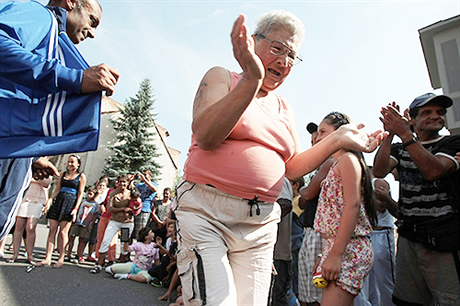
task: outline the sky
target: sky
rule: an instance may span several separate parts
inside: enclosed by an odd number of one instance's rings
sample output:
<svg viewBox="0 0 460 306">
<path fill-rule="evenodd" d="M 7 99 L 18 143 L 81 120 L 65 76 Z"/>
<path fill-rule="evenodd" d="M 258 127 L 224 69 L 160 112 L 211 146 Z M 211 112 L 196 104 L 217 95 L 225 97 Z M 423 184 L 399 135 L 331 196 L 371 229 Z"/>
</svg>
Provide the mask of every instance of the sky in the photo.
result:
<svg viewBox="0 0 460 306">
<path fill-rule="evenodd" d="M 169 131 L 170 135 L 166 141 L 168 146 L 181 151 L 179 166 L 181 170 L 185 161 L 191 137 L 192 105 L 197 88 L 203 76 L 211 67 L 220 66 L 230 70 L 240 72 L 240 68 L 233 56 L 230 34 L 234 22 L 241 12 L 247 16 L 249 30 L 253 32 L 257 16 L 278 9 L 289 11 L 297 15 L 305 25 L 306 35 L 299 52 L 305 61 L 294 67 L 285 82 L 275 91 L 290 102 L 295 113 L 297 130 L 304 150 L 310 147 L 310 136 L 304 127 L 311 121 L 319 123 L 330 111 L 339 111 L 348 115 L 356 122 L 366 122 L 365 131 L 372 132 L 383 127 L 378 118 L 381 107 L 395 100 L 404 110 L 415 97 L 428 92 L 443 94 L 440 90 L 432 90 L 419 38 L 418 30 L 442 20 L 448 19 L 460 13 L 460 1 L 294 1 L 205 1 L 99 0 L 103 10 L 101 23 L 96 32 L 96 38 L 84 41 L 77 46 L 90 65 L 105 63 L 119 70 L 120 78 L 112 98 L 121 103 L 136 95 L 141 81 L 145 78 L 151 79 L 156 100 L 154 105 L 158 123 Z M 367 163 L 372 164 L 373 154 L 366 154 Z M 48 0 L 39 0 L 45 5 Z"/>
</svg>

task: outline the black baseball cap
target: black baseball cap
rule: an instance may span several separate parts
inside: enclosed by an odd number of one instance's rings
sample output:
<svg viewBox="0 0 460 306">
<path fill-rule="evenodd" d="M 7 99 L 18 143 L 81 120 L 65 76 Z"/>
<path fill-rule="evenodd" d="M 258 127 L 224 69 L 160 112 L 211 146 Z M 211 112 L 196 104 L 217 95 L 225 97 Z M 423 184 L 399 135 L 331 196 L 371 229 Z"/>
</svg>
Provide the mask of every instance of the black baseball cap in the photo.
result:
<svg viewBox="0 0 460 306">
<path fill-rule="evenodd" d="M 314 134 L 312 133 L 317 132 L 318 126 L 318 125 L 312 122 L 310 122 L 306 127 L 307 130 L 310 134 Z"/>
<path fill-rule="evenodd" d="M 420 96 L 414 99 L 414 101 L 410 104 L 409 109 L 413 110 L 412 109 L 421 107 L 429 103 L 434 103 L 443 107 L 447 109 L 453 105 L 453 102 L 451 98 L 445 95 L 440 95 L 438 96 L 432 93 L 427 93 L 425 94 Z"/>
</svg>

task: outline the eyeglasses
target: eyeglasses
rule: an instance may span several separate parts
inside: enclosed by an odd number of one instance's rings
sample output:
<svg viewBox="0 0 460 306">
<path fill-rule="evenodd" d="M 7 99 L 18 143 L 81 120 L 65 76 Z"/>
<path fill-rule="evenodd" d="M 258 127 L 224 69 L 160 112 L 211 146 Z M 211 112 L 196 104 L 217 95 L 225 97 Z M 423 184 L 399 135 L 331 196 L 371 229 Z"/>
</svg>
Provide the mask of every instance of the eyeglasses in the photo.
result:
<svg viewBox="0 0 460 306">
<path fill-rule="evenodd" d="M 276 56 L 284 55 L 287 51 L 288 53 L 288 66 L 291 67 L 303 61 L 303 60 L 300 54 L 298 54 L 283 42 L 276 40 L 272 40 L 259 33 L 257 33 L 253 35 L 255 36 L 259 36 L 265 39 L 271 43 L 270 48 L 270 53 Z"/>
</svg>

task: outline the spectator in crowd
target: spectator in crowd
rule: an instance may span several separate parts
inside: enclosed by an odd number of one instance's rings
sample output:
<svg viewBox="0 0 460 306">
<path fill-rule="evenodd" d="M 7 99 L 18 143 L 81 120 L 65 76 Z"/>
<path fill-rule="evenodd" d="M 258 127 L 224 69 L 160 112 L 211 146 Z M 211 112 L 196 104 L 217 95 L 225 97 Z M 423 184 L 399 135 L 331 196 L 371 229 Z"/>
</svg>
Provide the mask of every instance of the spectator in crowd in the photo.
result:
<svg viewBox="0 0 460 306">
<path fill-rule="evenodd" d="M 99 250 L 103 240 L 105 231 L 112 216 L 112 215 L 108 210 L 110 196 L 113 191 L 119 188 L 119 184 L 118 181 L 119 177 L 114 181 L 115 189 L 111 188 L 107 191 L 107 195 L 101 205 L 101 213 L 100 219 L 98 223 L 97 240 L 96 247 L 96 258 L 99 258 Z M 108 261 L 108 265 L 113 264 L 116 258 L 116 248 L 117 236 L 114 236 L 109 244 L 109 248 L 107 252 Z"/>
<path fill-rule="evenodd" d="M 298 179 L 290 182 L 292 187 L 293 192 L 292 209 L 292 229 L 291 233 L 292 247 L 291 251 L 292 255 L 292 277 L 291 286 L 294 294 L 298 297 L 298 256 L 302 243 L 304 237 L 304 233 L 302 221 L 303 220 L 302 215 L 304 210 L 299 207 L 299 203 L 300 195 L 299 190 L 304 186 L 305 182 L 303 177 Z"/>
<path fill-rule="evenodd" d="M 129 215 L 126 217 L 134 217 L 140 214 L 141 212 L 142 207 L 142 203 L 141 196 L 139 191 L 135 186 L 134 189 L 131 189 L 131 193 L 128 207 L 132 210 L 125 212 Z"/>
<path fill-rule="evenodd" d="M 372 183 L 375 199 L 374 203 L 377 211 L 377 223 L 370 236 L 374 252 L 374 260 L 372 268 L 368 276 L 365 281 L 363 289 L 354 300 L 354 306 L 361 306 L 384 305 L 393 306 L 392 299 L 392 293 L 394 284 L 396 261 L 396 252 L 394 234 L 394 220 L 390 211 L 394 213 L 397 209 L 397 203 L 391 198 L 390 191 L 390 185 L 386 180 L 372 177 Z"/>
<path fill-rule="evenodd" d="M 323 248 L 315 272 L 321 274 L 323 278 L 329 281 L 328 286 L 324 289 L 320 305 L 327 306 L 349 306 L 362 288 L 364 281 L 372 266 L 373 258 L 373 249 L 369 236 L 376 221 L 376 213 L 373 201 L 373 192 L 370 174 L 364 160 L 362 153 L 341 149 L 332 155 L 334 162 L 322 184 L 314 224 L 315 230 L 319 232 L 323 239 Z M 347 116 L 338 112 L 332 112 L 325 117 L 318 127 L 317 142 L 321 143 L 328 135 L 340 127 L 351 122 Z"/>
<path fill-rule="evenodd" d="M 282 190 L 276 202 L 281 206 L 281 220 L 278 224 L 277 239 L 274 248 L 273 265 L 272 280 L 272 284 L 268 302 L 268 306 L 280 306 L 289 305 L 287 293 L 291 287 L 292 273 L 292 257 L 291 250 L 292 243 L 291 239 L 292 211 L 292 202 L 293 194 L 291 185 L 289 180 L 285 178 Z"/>
<path fill-rule="evenodd" d="M 168 224 L 167 230 L 166 241 L 164 246 L 160 243 L 155 246 L 160 249 L 161 261 L 160 265 L 150 268 L 148 272 L 153 278 L 151 284 L 156 287 L 169 287 L 171 279 L 175 272 L 177 266 L 176 263 L 176 252 L 177 248 L 176 231 L 176 225 L 174 221 Z"/>
<path fill-rule="evenodd" d="M 48 199 L 48 189 L 51 182 L 51 177 L 41 180 L 36 180 L 32 179 L 29 189 L 28 189 L 18 210 L 13 238 L 13 249 L 14 253 L 13 257 L 8 260 L 8 262 L 14 262 L 18 259 L 21 242 L 24 230 L 26 231 L 26 238 L 25 243 L 28 262 L 33 265 L 36 265 L 33 255 L 34 245 L 35 247 L 36 229 L 37 224 L 42 212 L 43 206 L 45 206 Z"/>
<path fill-rule="evenodd" d="M 46 216 L 49 220 L 50 225 L 45 258 L 39 265 L 42 266 L 47 265 L 51 265 L 51 259 L 57 232 L 59 227 L 58 243 L 59 255 L 57 263 L 52 267 L 57 268 L 61 268 L 64 262 L 65 252 L 68 242 L 68 233 L 72 224 L 76 219 L 79 208 L 83 198 L 84 188 L 86 184 L 86 174 L 78 172 L 81 162 L 79 155 L 70 155 L 67 164 L 67 171 L 60 175 L 57 185 L 42 212 L 48 212 Z"/>
<path fill-rule="evenodd" d="M 167 187 L 163 191 L 163 199 L 154 202 L 152 209 L 152 218 L 151 227 L 154 231 L 155 235 L 161 237 L 164 242 L 166 238 L 166 233 L 167 219 L 170 213 L 171 209 L 171 188 Z"/>
<path fill-rule="evenodd" d="M 321 252 L 323 243 L 321 235 L 313 227 L 318 203 L 318 199 L 321 188 L 321 183 L 326 177 L 331 165 L 333 164 L 333 159 L 329 158 L 320 168 L 314 171 L 309 174 L 309 181 L 307 185 L 299 190 L 301 196 L 299 200 L 299 207 L 304 209 L 302 223 L 304 230 L 304 237 L 301 248 L 299 252 L 299 293 L 298 295 L 301 306 L 319 306 L 322 296 L 322 289 L 318 288 L 313 284 L 312 279 L 315 265 L 317 261 L 317 257 Z M 313 147 L 317 143 L 316 138 L 318 134 L 317 129 L 318 125 L 312 122 L 307 125 L 307 130 L 311 135 L 311 143 Z"/>
<path fill-rule="evenodd" d="M 130 245 L 124 244 L 124 252 L 135 252 L 135 256 L 132 262 L 122 263 L 117 263 L 107 267 L 105 271 L 118 279 L 128 279 L 143 283 L 148 283 L 151 279 L 151 277 L 147 271 L 153 264 L 158 264 L 159 258 L 159 250 L 155 246 L 161 243 L 159 238 L 156 244 L 153 242 L 154 234 L 150 228 L 144 227 L 139 232 L 139 241 Z"/>
<path fill-rule="evenodd" d="M 380 118 L 390 135 L 382 144 L 374 158 L 374 175 L 382 178 L 396 167 L 398 173 L 400 186 L 398 208 L 398 249 L 396 263 L 396 276 L 393 294 L 393 302 L 397 305 L 457 305 L 460 300 L 460 263 L 459 259 L 460 241 L 460 177 L 459 164 L 455 154 L 460 151 L 460 135 L 442 136 L 438 134 L 445 125 L 447 109 L 453 105 L 452 99 L 447 96 L 428 93 L 415 98 L 408 108 L 401 115 L 398 105 L 394 102 L 382 108 Z M 402 143 L 391 144 L 395 134 L 401 139 Z"/>
<path fill-rule="evenodd" d="M 142 209 L 140 214 L 135 217 L 135 223 L 134 236 L 137 240 L 137 234 L 140 229 L 146 226 L 151 217 L 152 213 L 152 207 L 154 199 L 157 193 L 157 184 L 151 180 L 152 176 L 152 173 L 150 169 L 146 169 L 139 174 L 138 175 L 142 182 L 136 186 L 141 194 L 142 204 Z"/>
<path fill-rule="evenodd" d="M 92 227 L 87 240 L 88 248 L 88 256 L 85 260 L 91 262 L 96 262 L 95 255 L 97 243 L 97 235 L 101 214 L 105 212 L 105 207 L 101 205 L 106 198 L 109 190 L 108 185 L 109 179 L 107 176 L 103 176 L 98 179 L 95 185 L 97 192 L 95 199 L 95 202 L 99 204 L 99 211 L 96 217 L 95 223 Z"/>
<path fill-rule="evenodd" d="M 75 237 L 79 236 L 79 241 L 75 261 L 77 264 L 84 261 L 83 254 L 85 247 L 88 242 L 88 238 L 92 228 L 94 225 L 100 210 L 100 204 L 96 202 L 97 192 L 97 188 L 91 187 L 87 192 L 87 199 L 82 202 L 78 211 L 76 221 L 72 225 L 70 229 L 69 235 L 69 239 L 68 250 L 67 255 L 69 259 L 71 258 Z"/>
<path fill-rule="evenodd" d="M 112 215 L 105 231 L 99 252 L 97 265 L 94 268 L 90 270 L 90 273 L 96 274 L 101 272 L 102 268 L 105 264 L 106 255 L 110 244 L 115 235 L 122 229 L 127 229 L 128 233 L 128 237 L 130 237 L 134 228 L 133 219 L 132 214 L 128 213 L 132 210 L 129 206 L 129 202 L 131 198 L 131 192 L 128 188 L 128 179 L 126 175 L 122 175 L 118 177 L 118 187 L 110 194 L 108 210 Z M 126 257 L 128 253 L 124 247 L 122 248 L 121 255 L 123 261 L 127 259 Z"/>
</svg>

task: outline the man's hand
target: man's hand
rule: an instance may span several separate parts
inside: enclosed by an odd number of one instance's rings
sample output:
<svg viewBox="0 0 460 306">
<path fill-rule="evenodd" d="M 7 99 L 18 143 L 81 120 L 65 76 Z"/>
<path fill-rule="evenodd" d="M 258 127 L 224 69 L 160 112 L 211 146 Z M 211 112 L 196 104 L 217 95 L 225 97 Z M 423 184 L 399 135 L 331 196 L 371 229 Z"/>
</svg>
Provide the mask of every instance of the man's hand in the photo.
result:
<svg viewBox="0 0 460 306">
<path fill-rule="evenodd" d="M 381 111 L 382 117 L 379 118 L 384 125 L 385 130 L 386 130 L 392 134 L 396 134 L 405 142 L 413 138 L 413 134 L 410 128 L 410 121 L 411 119 L 409 113 L 409 109 L 405 110 L 403 115 L 399 112 L 399 108 L 394 102 L 385 107 L 383 107 Z"/>
<path fill-rule="evenodd" d="M 32 165 L 32 174 L 34 179 L 37 180 L 41 180 L 49 177 L 53 175 L 58 176 L 60 175 L 56 167 L 49 161 L 48 157 L 41 157 L 35 161 Z"/>
<path fill-rule="evenodd" d="M 106 95 L 110 97 L 113 93 L 114 89 L 119 77 L 119 74 L 117 70 L 105 64 L 101 64 L 99 65 L 90 67 L 83 72 L 83 76 L 81 88 L 81 93 L 89 93 L 101 91 L 106 91 Z"/>
</svg>

